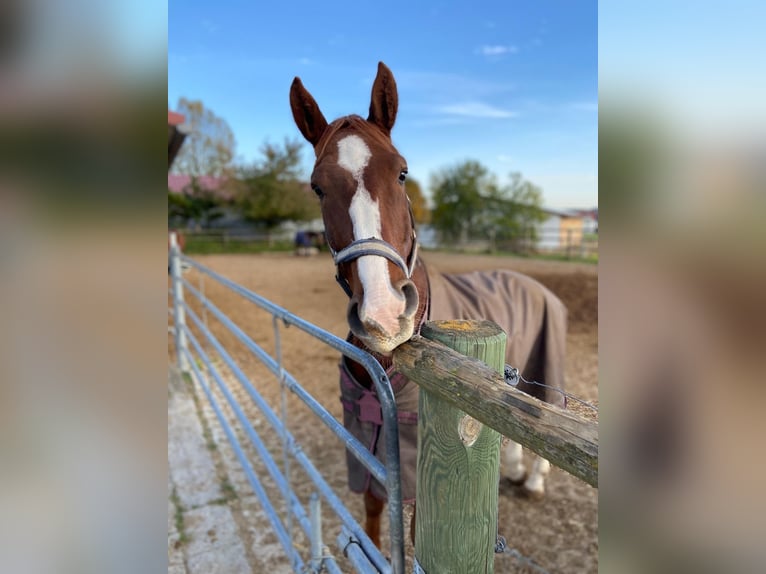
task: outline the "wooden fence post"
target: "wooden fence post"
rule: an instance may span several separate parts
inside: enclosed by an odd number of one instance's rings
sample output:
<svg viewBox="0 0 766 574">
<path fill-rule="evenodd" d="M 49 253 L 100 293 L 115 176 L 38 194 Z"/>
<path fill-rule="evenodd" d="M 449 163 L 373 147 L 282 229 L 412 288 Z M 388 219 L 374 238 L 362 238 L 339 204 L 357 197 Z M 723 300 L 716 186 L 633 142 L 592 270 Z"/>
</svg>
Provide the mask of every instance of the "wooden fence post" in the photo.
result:
<svg viewBox="0 0 766 574">
<path fill-rule="evenodd" d="M 461 573 L 494 573 L 494 552 L 497 529 L 500 434 L 472 418 L 442 399 L 421 387 L 419 398 L 417 492 L 415 554 L 420 566 L 426 574 Z M 426 323 L 421 331 L 423 337 L 443 344 L 461 353 L 481 360 L 502 374 L 505 360 L 506 335 L 496 324 L 488 321 L 439 321 Z"/>
</svg>

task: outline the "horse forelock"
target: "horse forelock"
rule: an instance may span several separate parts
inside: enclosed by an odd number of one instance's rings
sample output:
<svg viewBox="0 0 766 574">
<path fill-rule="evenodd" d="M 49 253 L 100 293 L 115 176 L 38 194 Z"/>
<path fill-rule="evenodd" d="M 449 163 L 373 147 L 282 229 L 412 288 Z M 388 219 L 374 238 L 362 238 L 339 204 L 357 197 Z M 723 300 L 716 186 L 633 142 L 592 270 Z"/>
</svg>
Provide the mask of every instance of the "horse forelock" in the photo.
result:
<svg viewBox="0 0 766 574">
<path fill-rule="evenodd" d="M 334 120 L 327 128 L 317 144 L 316 148 L 316 157 L 315 166 L 321 162 L 331 148 L 329 144 L 337 139 L 341 131 L 347 130 L 351 133 L 358 135 L 367 143 L 386 148 L 394 148 L 389 136 L 385 134 L 381 128 L 357 115 L 349 115 Z"/>
</svg>

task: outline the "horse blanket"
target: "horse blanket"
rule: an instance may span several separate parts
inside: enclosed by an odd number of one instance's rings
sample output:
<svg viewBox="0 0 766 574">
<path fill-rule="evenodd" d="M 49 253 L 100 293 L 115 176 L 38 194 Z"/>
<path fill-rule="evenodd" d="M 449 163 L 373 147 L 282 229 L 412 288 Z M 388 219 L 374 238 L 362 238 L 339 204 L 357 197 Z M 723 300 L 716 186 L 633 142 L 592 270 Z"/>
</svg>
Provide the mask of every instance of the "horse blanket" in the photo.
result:
<svg viewBox="0 0 766 574">
<path fill-rule="evenodd" d="M 488 319 L 497 323 L 507 333 L 506 362 L 517 369 L 525 379 L 564 389 L 565 346 L 567 311 L 562 302 L 542 284 L 522 274 L 506 270 L 460 274 L 442 274 L 430 267 L 428 271 L 430 298 L 429 320 Z M 385 464 L 385 448 L 380 404 L 374 389 L 366 389 L 354 379 L 346 367 L 343 359 L 340 366 L 341 401 L 344 409 L 344 426 Z M 414 503 L 416 484 L 418 387 L 401 374 L 390 370 L 389 376 L 396 399 L 399 425 L 402 498 L 405 503 Z M 368 490 L 379 499 L 387 500 L 386 490 L 354 456 L 347 452 L 349 488 L 354 492 L 362 493 Z M 521 381 L 516 388 L 547 402 L 564 408 L 565 402 L 562 394 L 540 386 L 527 384 Z"/>
</svg>

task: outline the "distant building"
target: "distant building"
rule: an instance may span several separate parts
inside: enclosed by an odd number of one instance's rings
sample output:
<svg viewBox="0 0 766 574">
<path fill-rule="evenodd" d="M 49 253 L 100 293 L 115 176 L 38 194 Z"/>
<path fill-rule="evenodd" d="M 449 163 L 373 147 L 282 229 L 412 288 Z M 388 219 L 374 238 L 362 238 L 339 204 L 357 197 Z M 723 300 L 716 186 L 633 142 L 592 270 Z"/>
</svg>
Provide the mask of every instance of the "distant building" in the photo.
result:
<svg viewBox="0 0 766 574">
<path fill-rule="evenodd" d="M 585 210 L 579 210 L 583 223 L 583 234 L 598 234 L 598 210 L 596 207 L 595 209 Z"/>
<path fill-rule="evenodd" d="M 542 210 L 546 216 L 545 220 L 536 227 L 537 240 L 532 244 L 526 239 L 522 239 L 510 248 L 523 251 L 554 252 L 566 252 L 574 248 L 582 248 L 584 243 L 588 243 L 586 235 L 591 235 L 598 232 L 597 210 L 567 210 L 544 208 Z M 436 230 L 430 225 L 418 225 L 418 239 L 421 246 L 434 249 L 446 246 L 441 244 Z M 489 239 L 476 239 L 460 245 L 461 250 L 478 251 L 489 249 L 492 243 Z"/>
<path fill-rule="evenodd" d="M 543 208 L 546 218 L 537 229 L 538 238 L 534 248 L 539 251 L 559 251 L 570 246 L 579 246 L 582 242 L 584 229 L 583 224 L 583 218 L 577 210 L 556 210 Z"/>
</svg>

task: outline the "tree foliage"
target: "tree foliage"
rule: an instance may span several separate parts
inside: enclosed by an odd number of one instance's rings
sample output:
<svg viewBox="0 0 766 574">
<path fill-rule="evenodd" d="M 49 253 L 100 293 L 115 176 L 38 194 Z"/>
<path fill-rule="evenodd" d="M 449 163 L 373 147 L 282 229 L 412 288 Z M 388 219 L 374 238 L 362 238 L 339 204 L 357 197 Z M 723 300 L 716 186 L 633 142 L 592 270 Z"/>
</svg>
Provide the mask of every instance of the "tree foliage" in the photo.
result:
<svg viewBox="0 0 766 574">
<path fill-rule="evenodd" d="M 209 227 L 212 222 L 224 216 L 222 209 L 225 203 L 215 192 L 200 185 L 197 177 L 192 177 L 190 182 L 181 193 L 168 192 L 168 221 L 179 221 L 184 224 L 193 223 L 197 229 Z"/>
<path fill-rule="evenodd" d="M 468 160 L 460 164 L 443 169 L 432 176 L 431 185 L 434 208 L 432 214 L 432 224 L 439 234 L 442 241 L 447 243 L 464 242 L 477 237 L 484 237 L 484 220 L 487 214 L 484 199 L 496 185 L 494 178 L 485 167 L 475 160 Z"/>
<path fill-rule="evenodd" d="M 240 189 L 238 193 L 238 205 L 244 217 L 251 221 L 259 223 L 271 229 L 286 221 L 306 221 L 319 217 L 320 213 L 319 206 L 314 196 L 301 180 L 301 152 L 304 145 L 298 140 L 285 139 L 283 147 L 267 143 L 261 148 L 263 158 L 240 170 Z"/>
<path fill-rule="evenodd" d="M 406 183 L 405 187 L 408 198 L 409 197 L 415 222 L 419 224 L 425 224 L 430 222 L 431 214 L 426 200 L 423 194 L 420 183 L 415 179 L 408 177 Z"/>
<path fill-rule="evenodd" d="M 189 218 L 189 203 L 187 199 L 183 194 L 174 192 L 169 189 L 168 192 L 168 221 L 170 226 L 171 222 L 186 222 Z"/>
<path fill-rule="evenodd" d="M 538 238 L 538 226 L 545 220 L 546 216 L 542 209 L 543 198 L 542 189 L 523 178 L 520 172 L 512 172 L 510 176 L 510 181 L 509 185 L 492 190 L 487 199 L 488 207 L 490 214 L 488 224 L 488 235 L 495 245 L 499 243 L 510 243 L 509 247 L 513 249 L 519 247 L 519 242 L 526 242 L 533 245 Z"/>
<path fill-rule="evenodd" d="M 431 182 L 434 204 L 432 223 L 444 243 L 464 243 L 470 240 L 490 240 L 493 248 L 499 243 L 505 243 L 514 248 L 522 241 L 534 241 L 537 236 L 537 226 L 546 218 L 542 208 L 543 197 L 541 188 L 523 179 L 520 173 L 511 173 L 509 185 L 500 185 L 495 177 L 485 166 L 474 160 L 468 160 L 452 167 L 446 168 L 434 175 Z"/>
<path fill-rule="evenodd" d="M 209 175 L 219 177 L 229 175 L 231 169 L 235 151 L 235 139 L 232 131 L 225 120 L 217 116 L 200 101 L 181 98 L 178 103 L 177 110 L 185 116 L 185 127 L 189 130 L 173 165 L 173 172 L 186 175 L 197 176 Z"/>
</svg>

